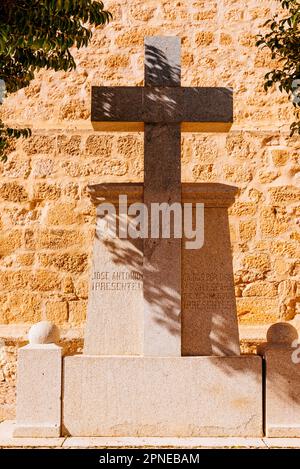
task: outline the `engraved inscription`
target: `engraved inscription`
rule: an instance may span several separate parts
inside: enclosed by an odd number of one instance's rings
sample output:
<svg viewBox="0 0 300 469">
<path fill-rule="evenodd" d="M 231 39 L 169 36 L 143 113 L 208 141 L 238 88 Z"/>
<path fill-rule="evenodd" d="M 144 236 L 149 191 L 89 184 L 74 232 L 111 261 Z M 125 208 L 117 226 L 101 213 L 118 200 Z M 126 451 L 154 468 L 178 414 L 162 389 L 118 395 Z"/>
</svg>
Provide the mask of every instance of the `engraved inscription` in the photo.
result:
<svg viewBox="0 0 300 469">
<path fill-rule="evenodd" d="M 231 310 L 234 306 L 234 298 L 232 288 L 232 283 L 233 281 L 231 275 L 227 273 L 202 273 L 197 273 L 185 274 L 182 280 L 183 298 L 183 310 L 210 310 L 214 309 Z"/>
<path fill-rule="evenodd" d="M 92 281 L 92 291 L 130 291 L 141 290 L 143 287 L 142 278 L 142 273 L 135 271 L 130 272 L 126 271 L 114 271 L 110 272 L 106 271 L 94 271 Z"/>
</svg>

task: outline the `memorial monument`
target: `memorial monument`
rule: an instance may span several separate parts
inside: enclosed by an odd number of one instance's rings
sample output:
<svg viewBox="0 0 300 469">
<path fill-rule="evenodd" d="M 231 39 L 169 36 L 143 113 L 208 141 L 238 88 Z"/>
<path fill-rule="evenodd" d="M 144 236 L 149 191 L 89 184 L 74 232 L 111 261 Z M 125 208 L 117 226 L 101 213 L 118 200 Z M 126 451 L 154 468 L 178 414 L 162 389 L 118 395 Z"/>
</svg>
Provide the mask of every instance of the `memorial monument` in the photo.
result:
<svg viewBox="0 0 300 469">
<path fill-rule="evenodd" d="M 262 365 L 260 356 L 240 354 L 234 292 L 227 209 L 234 201 L 236 187 L 213 183 L 181 183 L 180 156 L 180 132 L 227 132 L 233 121 L 232 91 L 227 88 L 189 88 L 180 86 L 180 39 L 176 37 L 145 37 L 145 87 L 92 87 L 92 122 L 96 131 L 144 131 L 144 183 L 97 184 L 90 186 L 91 197 L 97 207 L 97 223 L 90 283 L 90 292 L 83 354 L 64 358 L 62 377 L 62 420 L 50 419 L 49 411 L 32 422 L 17 416 L 16 436 L 65 434 L 82 436 L 262 436 Z M 118 223 L 131 223 L 131 215 L 127 211 L 128 205 L 143 202 L 149 216 L 153 204 L 192 204 L 194 218 L 196 203 L 204 204 L 204 243 L 200 249 L 186 249 L 186 240 L 175 236 L 172 230 L 170 238 L 159 236 L 132 239 L 128 234 L 116 237 L 102 236 L 103 203 L 116 205 Z M 20 356 L 44 357 L 44 366 L 51 371 L 44 342 L 21 349 Z M 27 400 L 26 393 L 20 393 L 19 406 Z M 60 402 L 56 386 L 52 402 Z M 119 204 L 120 196 L 125 196 L 126 207 Z M 43 387 L 41 375 L 36 386 Z"/>
</svg>

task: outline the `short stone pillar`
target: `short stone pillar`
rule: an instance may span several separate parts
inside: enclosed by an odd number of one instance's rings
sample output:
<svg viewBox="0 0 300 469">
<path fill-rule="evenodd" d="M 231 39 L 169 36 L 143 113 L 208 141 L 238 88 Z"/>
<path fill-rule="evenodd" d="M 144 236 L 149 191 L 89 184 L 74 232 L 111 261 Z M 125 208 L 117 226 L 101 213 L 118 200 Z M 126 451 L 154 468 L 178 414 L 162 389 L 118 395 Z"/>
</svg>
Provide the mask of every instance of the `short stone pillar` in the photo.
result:
<svg viewBox="0 0 300 469">
<path fill-rule="evenodd" d="M 62 362 L 62 348 L 56 345 L 59 339 L 59 333 L 57 327 L 46 321 L 42 321 L 31 328 L 29 334 L 29 344 L 19 349 L 18 354 L 17 385 L 17 400 L 16 425 L 14 429 L 13 437 L 56 437 L 60 436 L 61 428 L 61 384 Z"/>
<path fill-rule="evenodd" d="M 278 323 L 271 326 L 267 333 L 267 342 L 261 345 L 258 350 L 260 354 L 264 355 L 266 367 L 265 388 L 265 427 L 267 437 L 300 437 L 300 345 L 298 345 L 298 335 L 297 331 L 291 324 L 285 323 Z"/>
</svg>

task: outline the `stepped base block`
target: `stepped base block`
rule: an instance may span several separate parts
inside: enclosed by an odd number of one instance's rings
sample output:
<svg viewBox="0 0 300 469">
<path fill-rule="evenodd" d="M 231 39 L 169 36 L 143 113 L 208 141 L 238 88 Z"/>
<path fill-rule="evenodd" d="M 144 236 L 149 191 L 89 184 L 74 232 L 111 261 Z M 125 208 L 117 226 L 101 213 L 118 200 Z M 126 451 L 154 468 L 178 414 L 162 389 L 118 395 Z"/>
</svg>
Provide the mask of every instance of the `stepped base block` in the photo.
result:
<svg viewBox="0 0 300 469">
<path fill-rule="evenodd" d="M 90 356 L 79 355 L 64 358 L 63 397 L 63 432 L 73 436 L 162 436 L 186 437 L 199 436 L 230 436 L 257 437 L 262 435 L 262 365 L 260 356 L 210 357 L 132 357 L 110 356 Z"/>
<path fill-rule="evenodd" d="M 42 438 L 53 438 L 60 437 L 60 427 L 54 425 L 52 426 L 45 426 L 47 425 L 42 426 L 20 425 L 16 425 L 13 431 L 13 437 Z"/>
</svg>

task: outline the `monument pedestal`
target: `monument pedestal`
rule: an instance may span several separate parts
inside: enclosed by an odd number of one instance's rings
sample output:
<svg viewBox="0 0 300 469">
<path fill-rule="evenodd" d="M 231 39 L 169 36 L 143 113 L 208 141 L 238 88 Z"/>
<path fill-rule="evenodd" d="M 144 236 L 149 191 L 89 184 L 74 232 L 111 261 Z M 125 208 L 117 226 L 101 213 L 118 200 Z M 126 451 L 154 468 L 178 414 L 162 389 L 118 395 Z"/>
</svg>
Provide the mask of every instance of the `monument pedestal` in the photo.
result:
<svg viewBox="0 0 300 469">
<path fill-rule="evenodd" d="M 117 220 L 120 219 L 119 195 L 126 196 L 128 205 L 144 202 L 144 188 L 142 183 L 109 183 L 89 186 L 92 201 L 97 207 L 97 219 L 91 275 L 89 301 L 85 338 L 84 355 L 152 355 L 145 343 L 150 338 L 160 337 L 160 356 L 171 356 L 174 349 L 174 342 L 178 343 L 182 356 L 235 356 L 240 354 L 228 216 L 228 207 L 233 203 L 237 189 L 232 186 L 216 183 L 182 183 L 181 188 L 182 207 L 186 204 L 193 206 L 193 223 L 195 227 L 195 204 L 204 204 L 204 245 L 199 249 L 185 249 L 186 238 L 182 239 L 181 254 L 181 316 L 177 314 L 178 299 L 175 290 L 172 286 L 172 268 L 167 262 L 159 282 L 154 281 L 146 268 L 143 269 L 144 248 L 142 239 L 136 239 L 101 236 L 99 228 L 104 221 L 100 204 L 112 204 L 116 209 Z M 122 212 L 122 216 L 130 224 L 130 217 Z M 149 303 L 152 309 L 151 322 L 149 318 Z M 176 257 L 177 253 L 171 251 L 169 258 Z"/>
<path fill-rule="evenodd" d="M 129 225 L 130 217 L 119 204 L 119 196 L 126 197 L 128 205 L 145 202 L 145 189 L 143 184 L 126 183 L 90 185 L 92 199 L 97 208 L 97 220 L 84 352 L 82 356 L 65 357 L 64 361 L 62 426 L 65 433 L 74 436 L 160 436 L 169 437 L 216 436 L 262 436 L 262 369 L 261 358 L 256 356 L 240 356 L 227 208 L 234 202 L 236 187 L 220 184 L 181 184 L 181 201 L 192 208 L 194 226 L 197 204 L 204 205 L 204 245 L 199 249 L 185 249 L 186 238 L 182 239 L 181 251 L 182 267 L 179 271 L 179 282 L 182 300 L 181 317 L 178 313 L 177 289 L 172 286 L 172 262 L 163 264 L 161 258 L 160 281 L 149 275 L 148 260 L 154 262 L 148 251 L 150 241 L 101 235 L 99 228 L 103 223 L 103 202 L 108 209 L 110 203 L 114 206 L 118 223 L 123 217 Z M 160 340 L 157 353 L 149 354 L 148 341 L 152 337 L 153 342 Z M 178 253 L 171 250 L 167 257 L 170 262 Z M 182 356 L 174 356 L 174 350 L 178 348 Z M 149 305 L 151 305 L 151 320 L 149 320 Z"/>
<path fill-rule="evenodd" d="M 204 436 L 238 436 L 257 437 L 262 435 L 262 369 L 261 358 L 257 356 L 219 357 L 140 357 L 78 356 L 64 358 L 62 429 L 65 433 L 74 436 L 159 436 L 181 437 Z"/>
</svg>

